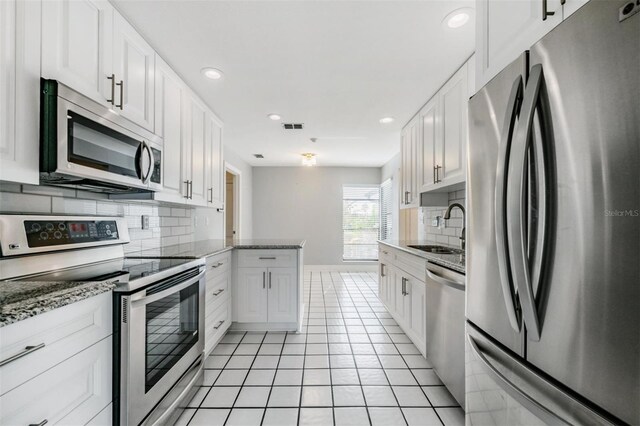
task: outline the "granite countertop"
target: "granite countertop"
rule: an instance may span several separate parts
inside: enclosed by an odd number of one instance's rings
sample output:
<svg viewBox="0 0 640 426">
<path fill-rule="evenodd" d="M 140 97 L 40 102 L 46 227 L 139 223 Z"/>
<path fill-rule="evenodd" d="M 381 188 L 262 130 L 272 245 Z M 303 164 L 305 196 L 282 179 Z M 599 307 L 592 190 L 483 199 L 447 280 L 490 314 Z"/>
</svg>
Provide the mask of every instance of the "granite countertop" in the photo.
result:
<svg viewBox="0 0 640 426">
<path fill-rule="evenodd" d="M 428 243 L 421 243 L 410 241 L 388 240 L 379 240 L 378 242 L 414 255 L 422 257 L 434 264 L 439 265 L 460 273 L 465 274 L 465 255 L 457 253 L 453 254 L 445 254 L 431 253 L 409 247 L 409 245 L 425 245 Z M 454 250 L 460 251 L 459 249 L 451 248 Z"/>
<path fill-rule="evenodd" d="M 127 257 L 154 258 L 160 257 L 171 258 L 201 258 L 217 254 L 234 249 L 299 249 L 303 248 L 305 244 L 305 240 L 287 240 L 283 239 L 255 240 L 251 239 L 245 240 L 235 240 L 230 244 L 226 244 L 224 240 L 205 240 L 182 244 L 164 246 L 154 249 L 146 250 L 139 252 L 127 254 Z"/>
<path fill-rule="evenodd" d="M 112 280 L 96 282 L 38 281 L 35 276 L 33 281 L 22 280 L 18 281 L 0 281 L 0 327 L 8 325 L 43 313 L 70 304 L 86 299 L 111 290 L 117 286 Z"/>
</svg>

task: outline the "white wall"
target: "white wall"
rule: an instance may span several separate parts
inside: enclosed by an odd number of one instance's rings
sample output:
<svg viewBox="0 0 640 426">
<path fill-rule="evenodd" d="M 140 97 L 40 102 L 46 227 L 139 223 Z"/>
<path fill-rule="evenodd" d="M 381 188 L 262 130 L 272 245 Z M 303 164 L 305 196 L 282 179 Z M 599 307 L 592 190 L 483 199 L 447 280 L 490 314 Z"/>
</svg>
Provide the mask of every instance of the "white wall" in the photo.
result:
<svg viewBox="0 0 640 426">
<path fill-rule="evenodd" d="M 380 184 L 390 178 L 392 179 L 392 231 L 390 239 L 395 240 L 399 240 L 399 219 L 400 181 L 400 166 L 401 160 L 400 153 L 399 153 L 381 167 L 381 177 Z"/>
<path fill-rule="evenodd" d="M 306 265 L 343 265 L 342 256 L 342 184 L 380 184 L 380 168 L 308 167 L 254 167 L 253 172 L 253 237 L 257 239 L 272 238 L 290 238 L 306 240 L 304 259 Z"/>
<path fill-rule="evenodd" d="M 253 190 L 252 186 L 253 180 L 252 174 L 255 169 L 235 154 L 229 147 L 224 146 L 224 161 L 241 172 L 240 183 L 240 239 L 249 239 L 254 238 L 253 229 L 252 216 Z"/>
</svg>

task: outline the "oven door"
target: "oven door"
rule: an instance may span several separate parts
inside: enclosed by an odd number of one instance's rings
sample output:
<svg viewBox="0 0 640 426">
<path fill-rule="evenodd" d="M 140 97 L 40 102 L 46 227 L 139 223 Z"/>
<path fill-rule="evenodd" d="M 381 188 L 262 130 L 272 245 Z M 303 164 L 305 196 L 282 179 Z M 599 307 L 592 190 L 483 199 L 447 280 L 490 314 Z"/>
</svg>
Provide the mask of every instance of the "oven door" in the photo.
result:
<svg viewBox="0 0 640 426">
<path fill-rule="evenodd" d="M 102 117 L 59 97 L 58 102 L 58 138 L 58 168 L 61 173 L 67 173 L 92 179 L 144 189 L 151 189 L 161 187 L 160 168 L 162 152 L 161 146 Z M 106 109 L 107 115 L 114 114 Z"/>
<path fill-rule="evenodd" d="M 121 424 L 139 424 L 175 385 L 194 362 L 202 355 L 204 348 L 204 268 L 195 268 L 161 281 L 122 300 L 128 305 L 127 327 L 123 327 L 121 355 L 121 395 L 120 414 Z"/>
</svg>

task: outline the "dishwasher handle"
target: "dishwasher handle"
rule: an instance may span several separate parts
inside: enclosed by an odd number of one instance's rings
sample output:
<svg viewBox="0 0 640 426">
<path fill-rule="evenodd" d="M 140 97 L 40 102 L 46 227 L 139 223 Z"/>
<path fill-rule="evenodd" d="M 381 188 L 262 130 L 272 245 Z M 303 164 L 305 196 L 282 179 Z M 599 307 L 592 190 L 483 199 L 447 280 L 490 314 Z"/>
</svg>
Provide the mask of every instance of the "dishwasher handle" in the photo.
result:
<svg viewBox="0 0 640 426">
<path fill-rule="evenodd" d="M 464 291 L 465 287 L 464 282 L 456 281 L 452 280 L 441 275 L 436 271 L 431 269 L 427 266 L 426 270 L 426 274 L 428 278 L 438 283 L 460 290 Z"/>
</svg>

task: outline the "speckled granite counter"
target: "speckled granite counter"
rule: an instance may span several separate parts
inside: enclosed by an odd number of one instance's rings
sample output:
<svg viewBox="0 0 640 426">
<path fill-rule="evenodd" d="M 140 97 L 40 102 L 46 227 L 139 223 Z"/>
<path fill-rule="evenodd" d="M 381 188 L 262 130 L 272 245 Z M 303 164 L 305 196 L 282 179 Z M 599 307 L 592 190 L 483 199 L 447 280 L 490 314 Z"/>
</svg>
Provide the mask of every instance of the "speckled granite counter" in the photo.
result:
<svg viewBox="0 0 640 426">
<path fill-rule="evenodd" d="M 379 243 L 384 244 L 390 247 L 404 251 L 411 254 L 425 258 L 430 262 L 450 269 L 460 273 L 465 274 L 465 258 L 464 254 L 443 254 L 431 253 L 409 247 L 409 245 L 423 245 L 426 243 L 420 243 L 409 241 L 385 240 L 380 240 Z"/>
<path fill-rule="evenodd" d="M 224 240 L 206 240 L 183 244 L 164 246 L 157 248 L 134 253 L 129 253 L 126 257 L 155 258 L 161 257 L 166 258 L 201 258 L 217 254 L 234 249 L 299 249 L 303 248 L 305 244 L 305 240 L 285 240 L 272 239 L 268 240 L 237 240 L 228 246 Z"/>
<path fill-rule="evenodd" d="M 111 280 L 97 282 L 73 282 L 63 281 L 59 282 L 45 281 L 0 281 L 0 327 L 8 325 L 43 313 L 70 304 L 86 299 L 111 290 L 117 285 Z"/>
</svg>

